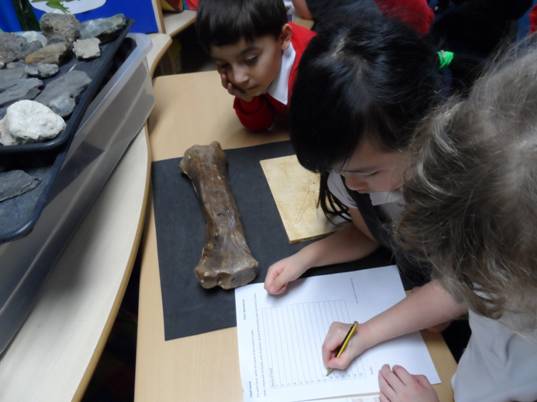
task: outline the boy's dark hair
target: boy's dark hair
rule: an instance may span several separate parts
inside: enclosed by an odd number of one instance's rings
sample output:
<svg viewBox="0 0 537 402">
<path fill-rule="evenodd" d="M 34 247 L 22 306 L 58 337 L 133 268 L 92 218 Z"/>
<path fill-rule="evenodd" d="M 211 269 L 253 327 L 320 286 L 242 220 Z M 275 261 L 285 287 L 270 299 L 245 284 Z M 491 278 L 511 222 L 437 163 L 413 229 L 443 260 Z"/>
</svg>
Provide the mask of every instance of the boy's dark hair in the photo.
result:
<svg viewBox="0 0 537 402">
<path fill-rule="evenodd" d="M 441 281 L 449 292 L 468 304 L 472 310 L 492 318 L 500 318 L 505 312 L 514 311 L 533 315 L 534 321 L 519 324 L 536 326 L 537 254 L 537 36 L 513 49 L 502 58 L 492 63 L 489 72 L 475 84 L 467 99 L 453 98 L 422 123 L 415 136 L 413 164 L 404 186 L 405 207 L 399 224 L 398 235 L 401 246 L 431 262 Z"/>
<path fill-rule="evenodd" d="M 280 35 L 282 28 L 287 22 L 287 12 L 282 0 L 201 0 L 198 12 L 196 26 L 199 41 L 206 52 L 210 53 L 211 46 L 222 46 L 236 43 L 242 39 L 249 41 L 262 36 L 271 35 L 276 38 Z"/>
<path fill-rule="evenodd" d="M 309 170 L 323 173 L 320 201 L 325 212 L 335 209 L 338 214 L 346 208 L 330 197 L 326 190 L 327 172 L 349 159 L 364 137 L 384 150 L 401 150 L 406 148 L 417 124 L 437 101 L 440 91 L 440 78 L 434 49 L 413 31 L 402 24 L 375 13 L 365 13 L 351 23 L 347 18 L 344 24 L 335 24 L 322 30 L 310 43 L 302 58 L 292 96 L 290 108 L 291 139 L 300 163 Z M 336 208 L 328 208 L 326 202 L 335 203 Z"/>
</svg>

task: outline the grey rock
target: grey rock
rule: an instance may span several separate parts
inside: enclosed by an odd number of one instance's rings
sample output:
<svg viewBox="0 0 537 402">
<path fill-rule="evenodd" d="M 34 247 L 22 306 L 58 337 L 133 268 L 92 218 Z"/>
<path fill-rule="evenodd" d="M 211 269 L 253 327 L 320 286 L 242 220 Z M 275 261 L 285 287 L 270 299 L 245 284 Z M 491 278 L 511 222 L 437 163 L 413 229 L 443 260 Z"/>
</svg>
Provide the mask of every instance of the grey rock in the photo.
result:
<svg viewBox="0 0 537 402">
<path fill-rule="evenodd" d="M 47 78 L 53 76 L 58 73 L 59 69 L 58 65 L 55 64 L 39 63 L 37 64 L 25 65 L 25 72 L 30 76 L 34 77 Z M 1 71 L 0 74 L 1 77 Z"/>
<path fill-rule="evenodd" d="M 0 69 L 3 69 L 5 67 L 5 63 L 4 62 L 0 62 Z"/>
<path fill-rule="evenodd" d="M 40 179 L 32 176 L 21 170 L 12 170 L 10 171 L 0 172 L 0 202 L 16 197 L 34 189 L 40 184 Z"/>
<path fill-rule="evenodd" d="M 121 14 L 117 14 L 111 17 L 89 20 L 81 24 L 80 37 L 81 39 L 85 39 L 93 37 L 98 37 L 103 43 L 113 39 L 118 31 L 126 26 L 127 22 L 125 15 Z"/>
<path fill-rule="evenodd" d="M 40 43 L 42 47 L 46 46 L 48 41 L 47 39 L 41 32 L 37 31 L 23 31 L 21 32 L 15 32 L 15 35 L 22 37 L 26 39 L 28 43 L 31 43 L 36 41 Z"/>
<path fill-rule="evenodd" d="M 76 105 L 76 101 L 74 97 L 72 97 L 67 94 L 63 94 L 50 100 L 48 105 L 50 108 L 61 116 L 66 117 L 71 114 L 74 109 Z"/>
<path fill-rule="evenodd" d="M 17 81 L 21 79 L 26 77 L 25 68 L 21 66 L 20 67 L 9 69 L 4 69 L 0 70 L 0 91 L 2 91 L 15 85 L 16 85 Z"/>
<path fill-rule="evenodd" d="M 41 44 L 38 42 L 33 42 L 29 43 L 25 38 L 12 33 L 0 32 L 0 62 L 6 64 L 10 62 L 22 59 L 27 55 L 41 48 Z"/>
<path fill-rule="evenodd" d="M 54 13 L 46 13 L 41 18 L 39 23 L 42 32 L 47 38 L 49 42 L 62 41 L 66 42 L 70 44 L 78 38 L 80 34 L 80 23 L 72 14 Z"/>
<path fill-rule="evenodd" d="M 97 38 L 89 38 L 87 39 L 80 39 L 75 41 L 73 45 L 73 51 L 77 58 L 85 60 L 94 58 L 99 57 L 101 53 L 99 45 L 101 41 Z"/>
<path fill-rule="evenodd" d="M 10 62 L 5 65 L 6 69 L 14 69 L 24 67 L 26 64 L 22 61 L 18 61 L 14 62 Z"/>
<path fill-rule="evenodd" d="M 26 56 L 25 61 L 28 64 L 46 63 L 47 64 L 55 64 L 59 65 L 66 57 L 68 53 L 69 49 L 68 43 L 62 42 L 56 42 L 48 45 Z"/>
<path fill-rule="evenodd" d="M 77 96 L 88 86 L 92 79 L 83 71 L 73 70 L 50 82 L 39 96 L 35 100 L 50 107 L 56 113 L 63 117 L 70 115 L 75 105 Z"/>
<path fill-rule="evenodd" d="M 14 86 L 8 88 L 2 92 L 0 92 L 0 107 L 6 106 L 19 100 L 26 99 L 32 99 L 36 97 L 41 91 L 41 89 L 44 85 L 42 81 L 36 78 L 20 79 Z"/>
</svg>

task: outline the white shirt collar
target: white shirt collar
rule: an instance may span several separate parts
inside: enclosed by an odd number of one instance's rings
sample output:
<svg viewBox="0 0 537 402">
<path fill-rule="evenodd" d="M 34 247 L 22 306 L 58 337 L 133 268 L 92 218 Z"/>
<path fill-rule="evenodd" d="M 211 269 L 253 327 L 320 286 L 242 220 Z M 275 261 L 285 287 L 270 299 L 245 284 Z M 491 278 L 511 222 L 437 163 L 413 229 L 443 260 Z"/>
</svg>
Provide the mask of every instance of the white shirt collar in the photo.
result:
<svg viewBox="0 0 537 402">
<path fill-rule="evenodd" d="M 269 95 L 284 105 L 288 105 L 289 83 L 289 78 L 296 56 L 296 52 L 290 42 L 289 45 L 284 51 L 282 56 L 282 60 L 280 70 L 278 77 L 272 82 L 267 91 Z"/>
<path fill-rule="evenodd" d="M 403 203 L 403 197 L 401 191 L 394 191 L 390 192 L 372 192 L 368 194 L 371 200 L 372 205 L 375 206 L 387 204 L 392 203 Z"/>
<path fill-rule="evenodd" d="M 404 199 L 400 191 L 395 191 L 391 192 L 372 192 L 368 194 L 370 198 L 373 206 L 377 206 L 381 208 L 386 215 L 393 221 L 398 220 L 400 216 L 404 206 Z"/>
</svg>

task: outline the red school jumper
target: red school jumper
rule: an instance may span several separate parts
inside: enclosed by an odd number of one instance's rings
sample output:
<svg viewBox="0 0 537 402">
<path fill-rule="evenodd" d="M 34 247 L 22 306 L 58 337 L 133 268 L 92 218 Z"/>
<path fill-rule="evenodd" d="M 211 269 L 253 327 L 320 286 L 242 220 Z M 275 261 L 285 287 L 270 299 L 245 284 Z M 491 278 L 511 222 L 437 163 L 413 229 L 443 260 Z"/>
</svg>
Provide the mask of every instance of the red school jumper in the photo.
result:
<svg viewBox="0 0 537 402">
<path fill-rule="evenodd" d="M 422 35 L 426 35 L 429 31 L 434 21 L 435 16 L 433 11 L 429 6 L 427 0 L 376 0 L 376 2 L 381 11 L 386 15 L 394 18 L 402 22 Z"/>
<path fill-rule="evenodd" d="M 234 108 L 239 119 L 244 127 L 252 131 L 260 131 L 265 130 L 271 127 L 276 115 L 284 113 L 288 110 L 288 105 L 283 104 L 266 93 L 256 97 L 254 97 L 249 103 L 237 97 L 234 99 Z M 295 81 L 300 60 L 309 42 L 315 35 L 315 33 L 306 28 L 300 26 L 290 22 L 290 25 L 292 34 L 291 39 L 291 43 L 295 51 L 295 59 L 293 63 L 289 77 L 288 86 L 288 99 L 290 100 L 293 86 Z"/>
</svg>

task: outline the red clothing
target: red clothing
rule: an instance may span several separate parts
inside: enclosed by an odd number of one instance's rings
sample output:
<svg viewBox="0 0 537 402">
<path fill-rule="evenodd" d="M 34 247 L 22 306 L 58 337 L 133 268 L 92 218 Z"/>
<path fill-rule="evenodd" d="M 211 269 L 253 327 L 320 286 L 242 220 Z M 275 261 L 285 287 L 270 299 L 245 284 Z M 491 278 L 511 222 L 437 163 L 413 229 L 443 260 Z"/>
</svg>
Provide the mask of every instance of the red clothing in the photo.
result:
<svg viewBox="0 0 537 402">
<path fill-rule="evenodd" d="M 197 10 L 199 6 L 199 0 L 184 0 L 184 8 L 190 10 Z"/>
<path fill-rule="evenodd" d="M 428 5 L 427 0 L 375 0 L 376 6 L 380 9 L 383 14 L 393 18 L 405 24 L 422 35 L 428 34 L 435 17 L 433 10 Z M 359 13 L 366 5 L 365 9 L 371 8 L 369 4 L 360 0 L 306 0 L 307 7 L 316 23 L 322 26 L 329 22 L 341 12 L 346 13 Z M 362 15 L 357 15 L 358 19 Z"/>
<path fill-rule="evenodd" d="M 375 0 L 378 6 L 385 15 L 392 17 L 404 23 L 423 35 L 428 33 L 434 20 L 434 12 L 429 6 L 426 0 L 407 0 L 403 1 L 399 0 Z"/>
<path fill-rule="evenodd" d="M 283 113 L 287 111 L 288 106 L 281 103 L 267 93 L 253 98 L 249 103 L 237 97 L 234 102 L 234 108 L 239 119 L 244 127 L 252 131 L 260 131 L 268 129 L 272 126 L 275 116 Z M 292 35 L 290 40 L 295 51 L 295 57 L 289 77 L 288 86 L 288 99 L 290 100 L 293 86 L 297 73 L 300 60 L 308 44 L 315 34 L 306 28 L 290 23 Z"/>
</svg>

